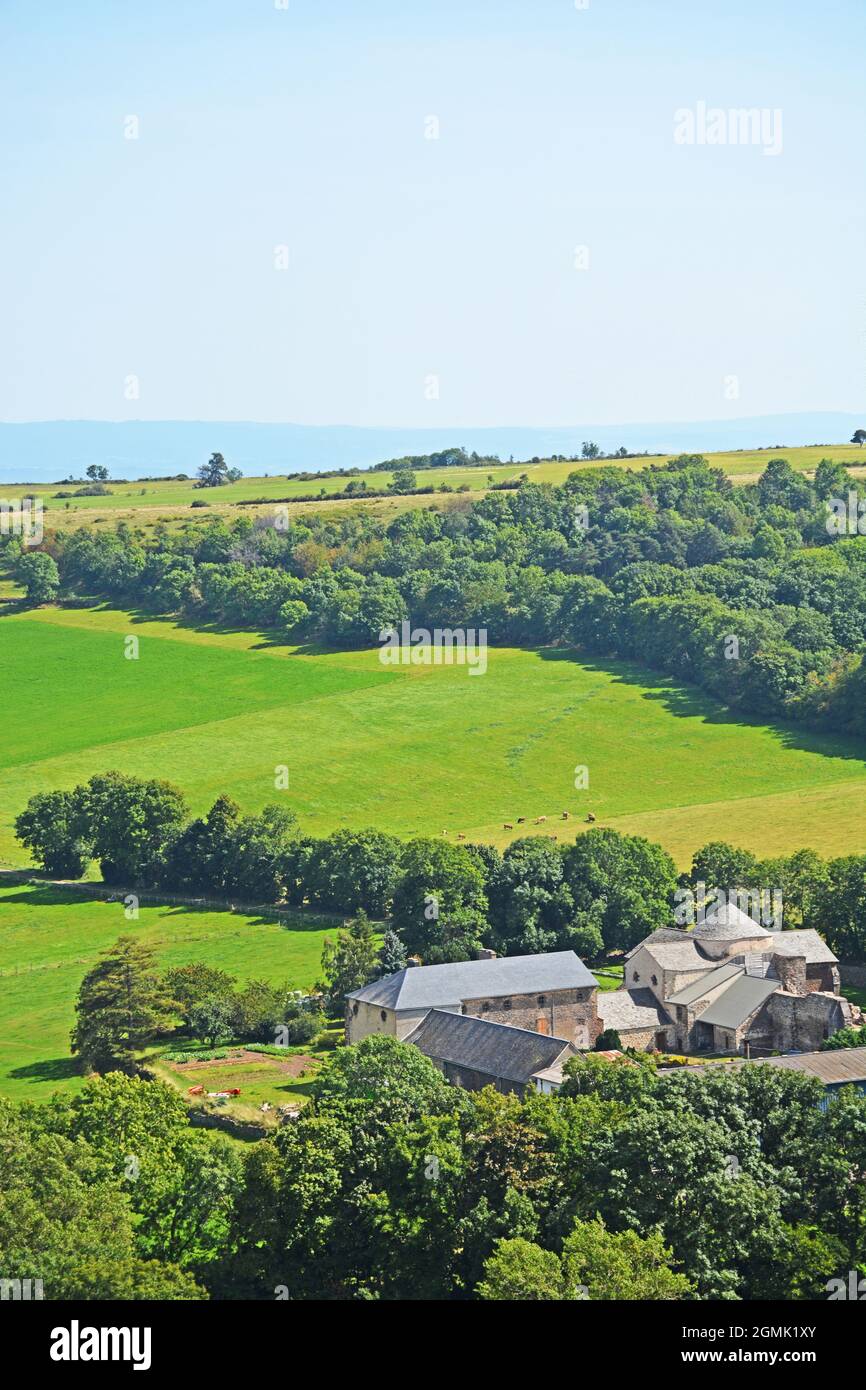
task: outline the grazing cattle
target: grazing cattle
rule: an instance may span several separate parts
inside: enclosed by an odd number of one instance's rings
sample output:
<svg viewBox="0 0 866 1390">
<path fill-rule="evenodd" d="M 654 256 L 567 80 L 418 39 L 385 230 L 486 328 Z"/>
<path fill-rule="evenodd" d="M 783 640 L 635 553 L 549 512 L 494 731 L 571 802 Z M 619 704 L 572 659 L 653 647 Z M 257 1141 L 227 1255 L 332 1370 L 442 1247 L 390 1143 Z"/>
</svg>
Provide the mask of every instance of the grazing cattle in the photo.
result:
<svg viewBox="0 0 866 1390">
<path fill-rule="evenodd" d="M 561 817 L 562 820 L 567 821 L 569 818 L 569 811 L 563 811 Z"/>
<path fill-rule="evenodd" d="M 525 817 L 518 817 L 517 820 L 517 824 L 524 824 L 526 819 Z"/>
<path fill-rule="evenodd" d="M 541 816 L 536 819 L 534 823 L 537 824 L 545 823 L 548 817 L 545 816 Z"/>
<path fill-rule="evenodd" d="M 510 823 L 503 823 L 503 830 L 513 830 L 514 826 Z"/>
<path fill-rule="evenodd" d="M 586 818 L 587 822 L 595 822 L 596 818 L 595 813 L 589 812 Z"/>
<path fill-rule="evenodd" d="M 458 832 L 457 838 L 463 841 L 466 837 L 466 835 Z"/>
</svg>

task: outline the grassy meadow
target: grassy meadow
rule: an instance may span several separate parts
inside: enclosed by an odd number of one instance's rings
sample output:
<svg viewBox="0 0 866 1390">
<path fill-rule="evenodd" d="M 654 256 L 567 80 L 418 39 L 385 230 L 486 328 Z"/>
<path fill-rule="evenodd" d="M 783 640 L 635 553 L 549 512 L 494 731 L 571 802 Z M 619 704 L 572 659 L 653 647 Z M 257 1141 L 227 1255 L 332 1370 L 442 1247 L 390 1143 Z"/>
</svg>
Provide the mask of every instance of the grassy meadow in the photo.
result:
<svg viewBox="0 0 866 1390">
<path fill-rule="evenodd" d="M 14 817 L 34 792 L 72 786 L 97 771 L 115 769 L 142 776 L 163 775 L 182 788 L 196 814 L 226 791 L 249 811 L 285 796 L 305 831 L 320 835 L 342 826 L 374 825 L 402 836 L 457 834 L 502 845 L 520 833 L 549 833 L 566 840 L 582 830 L 588 810 L 602 823 L 657 839 L 685 866 L 695 847 L 720 837 L 767 855 L 809 845 L 828 855 L 866 847 L 866 762 L 852 741 L 735 716 L 697 691 L 623 662 L 580 663 L 567 651 L 490 649 L 486 675 L 470 676 L 467 667 L 382 667 L 376 651 L 324 652 L 273 645 L 253 634 L 202 632 L 166 621 L 140 621 L 122 610 L 45 608 L 0 617 L 5 680 L 0 690 L 0 722 L 3 728 L 0 863 L 12 868 L 27 863 L 11 829 Z M 576 766 L 589 767 L 589 790 L 574 790 Z M 275 791 L 277 768 L 289 767 L 289 791 Z M 138 660 L 124 658 L 127 636 L 139 637 Z"/>
<path fill-rule="evenodd" d="M 9 501 L 24 495 L 41 496 L 45 510 L 45 526 L 50 530 L 122 520 L 148 527 L 158 523 L 238 514 L 238 504 L 262 500 L 264 509 L 287 499 L 292 512 L 314 510 L 319 514 L 328 501 L 301 502 L 293 499 L 320 494 L 326 499 L 342 491 L 350 480 L 365 480 L 370 488 L 385 488 L 393 480 L 393 473 L 365 470 L 341 477 L 289 480 L 284 476 L 247 477 L 219 489 L 197 490 L 191 481 L 109 483 L 110 495 L 58 498 L 56 493 L 74 489 L 60 484 L 4 485 L 3 494 Z M 537 463 L 509 463 L 487 467 L 415 470 L 418 486 L 466 488 L 473 494 L 484 493 L 492 483 L 518 479 L 525 472 L 533 482 L 558 484 L 572 472 L 603 465 L 605 461 L 575 461 L 541 460 Z M 811 472 L 825 456 L 855 469 L 866 468 L 866 451 L 853 444 L 832 445 L 710 453 L 705 456 L 738 482 L 754 481 L 771 458 L 784 456 L 796 470 Z M 408 506 L 456 504 L 447 494 L 404 498 L 399 496 L 369 500 L 345 499 L 330 502 L 331 508 L 363 508 L 378 514 L 391 514 Z M 668 461 L 668 454 L 615 461 L 618 466 L 632 470 Z M 207 502 L 207 508 L 192 508 L 192 502 Z M 259 509 L 244 506 L 241 510 L 254 513 Z"/>
<path fill-rule="evenodd" d="M 74 1003 L 81 980 L 101 952 L 123 935 L 132 935 L 153 947 L 163 968 L 197 961 L 226 970 L 240 980 L 256 977 L 302 989 L 312 986 L 318 978 L 322 944 L 327 933 L 327 918 L 297 913 L 285 915 L 291 926 L 260 916 L 174 906 L 141 906 L 138 921 L 126 920 L 123 904 L 94 899 L 72 888 L 10 882 L 0 875 L 0 1092 L 17 1099 L 46 1099 L 54 1089 L 77 1090 L 83 1081 L 69 1052 L 69 1033 L 74 1021 Z"/>
</svg>

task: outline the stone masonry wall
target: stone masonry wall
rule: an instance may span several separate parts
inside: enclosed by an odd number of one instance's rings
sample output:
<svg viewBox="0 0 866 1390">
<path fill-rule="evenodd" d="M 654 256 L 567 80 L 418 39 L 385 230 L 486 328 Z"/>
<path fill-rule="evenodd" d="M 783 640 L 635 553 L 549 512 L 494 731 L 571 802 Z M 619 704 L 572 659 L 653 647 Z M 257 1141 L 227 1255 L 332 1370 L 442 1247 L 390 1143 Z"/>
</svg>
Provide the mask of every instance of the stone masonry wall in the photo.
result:
<svg viewBox="0 0 866 1390">
<path fill-rule="evenodd" d="M 593 987 L 554 991 L 546 994 L 516 995 L 503 998 L 489 998 L 465 999 L 464 1013 L 491 1021 L 563 1038 L 574 1043 L 581 1048 L 591 1047 L 601 1030 L 596 1004 L 597 988 Z"/>
</svg>

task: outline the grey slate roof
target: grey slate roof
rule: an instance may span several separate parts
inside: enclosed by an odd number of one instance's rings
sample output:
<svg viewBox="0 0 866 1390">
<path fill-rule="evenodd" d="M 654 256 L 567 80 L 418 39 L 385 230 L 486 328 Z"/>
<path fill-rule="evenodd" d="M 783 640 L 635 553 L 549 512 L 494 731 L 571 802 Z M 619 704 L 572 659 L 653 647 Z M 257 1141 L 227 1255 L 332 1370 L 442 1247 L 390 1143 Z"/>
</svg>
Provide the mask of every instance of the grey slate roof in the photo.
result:
<svg viewBox="0 0 866 1390">
<path fill-rule="evenodd" d="M 837 958 L 817 931 L 812 928 L 770 932 L 771 941 L 767 943 L 767 951 L 771 953 L 790 955 L 804 955 L 807 964 L 837 963 Z"/>
<path fill-rule="evenodd" d="M 691 929 L 694 939 L 721 940 L 733 941 L 763 937 L 769 938 L 772 934 L 733 903 L 718 904 L 707 913 L 703 921 Z"/>
<path fill-rule="evenodd" d="M 658 944 L 670 942 L 679 943 L 690 939 L 690 933 L 683 928 L 660 928 L 653 932 L 626 953 L 625 959 L 630 959 L 643 947 L 648 947 L 651 943 Z"/>
<path fill-rule="evenodd" d="M 780 980 L 749 976 L 742 973 L 734 978 L 715 1002 L 698 1017 L 701 1022 L 731 1029 L 739 1028 L 769 996 L 780 988 Z"/>
<path fill-rule="evenodd" d="M 380 1005 L 397 1010 L 432 1009 L 458 1005 L 464 1000 L 520 994 L 545 993 L 566 989 L 596 987 L 597 982 L 573 950 L 559 952 L 406 968 L 349 994 L 348 999 Z"/>
<path fill-rule="evenodd" d="M 428 1057 L 479 1072 L 484 1075 L 525 1085 L 537 1072 L 550 1068 L 563 1053 L 575 1054 L 577 1050 L 568 1040 L 549 1036 L 484 1019 L 433 1009 L 403 1041 L 415 1045 Z"/>
<path fill-rule="evenodd" d="M 628 1030 L 633 1029 L 660 1028 L 669 1024 L 671 1020 L 649 988 L 632 989 L 620 989 L 609 991 L 600 991 L 597 1000 L 598 1013 L 604 1029 Z"/>
<path fill-rule="evenodd" d="M 711 969 L 714 963 L 700 952 L 691 932 L 679 932 L 676 940 L 657 940 L 661 933 L 655 933 L 642 944 L 661 968 L 686 973 L 690 971 L 705 971 Z"/>
</svg>

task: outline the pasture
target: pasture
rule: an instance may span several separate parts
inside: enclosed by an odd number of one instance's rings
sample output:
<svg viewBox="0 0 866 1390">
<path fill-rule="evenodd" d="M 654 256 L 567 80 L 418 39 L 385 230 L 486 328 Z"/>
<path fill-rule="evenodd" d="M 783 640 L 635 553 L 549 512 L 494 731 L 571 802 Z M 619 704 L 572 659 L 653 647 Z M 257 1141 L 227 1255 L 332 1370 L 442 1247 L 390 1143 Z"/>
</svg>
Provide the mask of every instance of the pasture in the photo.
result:
<svg viewBox="0 0 866 1390">
<path fill-rule="evenodd" d="M 580 663 L 567 651 L 490 649 L 486 675 L 472 676 L 461 666 L 382 667 L 376 651 L 324 652 L 273 645 L 249 633 L 201 632 L 166 621 L 141 621 L 119 610 L 45 608 L 0 618 L 5 680 L 0 692 L 3 794 L 0 816 L 0 863 L 21 867 L 27 857 L 13 835 L 13 818 L 34 792 L 72 786 L 100 770 L 163 776 L 180 786 L 197 814 L 227 791 L 249 812 L 285 797 L 305 831 L 319 836 L 340 827 L 376 826 L 401 836 L 458 835 L 503 845 L 522 833 L 546 833 L 565 841 L 582 830 L 589 810 L 604 824 L 657 839 L 685 866 L 697 846 L 720 837 L 767 855 L 810 845 L 826 855 L 866 849 L 866 763 L 853 741 L 736 716 L 696 690 L 623 662 Z M 574 790 L 576 767 L 589 768 L 589 789 Z M 138 660 L 124 659 L 124 639 L 139 638 Z M 289 790 L 274 790 L 282 767 L 289 768 Z"/>
<path fill-rule="evenodd" d="M 370 488 L 386 488 L 395 476 L 391 472 L 365 470 L 347 476 L 288 480 L 283 476 L 251 476 L 217 489 L 197 490 L 191 480 L 109 482 L 109 495 L 58 498 L 56 493 L 74 491 L 75 485 L 47 484 L 4 486 L 3 497 L 10 501 L 27 494 L 41 497 L 45 511 L 45 526 L 50 530 L 122 520 L 146 526 L 166 522 L 253 513 L 270 508 L 279 500 L 288 500 L 291 512 L 322 511 L 324 505 L 341 509 L 358 507 L 389 515 L 408 506 L 454 505 L 448 494 L 435 493 L 410 498 L 395 496 L 364 501 L 358 498 L 327 501 L 353 481 L 365 481 Z M 463 488 L 476 495 L 487 491 L 492 483 L 518 479 L 524 472 L 532 482 L 559 484 L 571 473 L 612 463 L 629 470 L 665 463 L 672 455 L 658 455 L 613 461 L 575 461 L 541 460 L 536 463 L 512 463 L 479 467 L 415 470 L 418 486 Z M 866 469 L 866 451 L 854 444 L 706 453 L 708 460 L 739 482 L 755 481 L 771 458 L 783 456 L 799 471 L 812 472 L 823 457 L 832 458 L 856 470 Z M 262 509 L 237 505 L 262 499 Z M 321 496 L 323 501 L 299 501 L 301 497 Z"/>
<path fill-rule="evenodd" d="M 17 1099 L 46 1099 L 54 1089 L 77 1090 L 83 1082 L 69 1051 L 69 1033 L 74 1021 L 74 1003 L 81 980 L 103 951 L 122 935 L 131 935 L 153 947 L 163 968 L 198 961 L 226 970 L 240 980 L 258 978 L 308 989 L 318 978 L 322 944 L 328 932 L 328 918 L 297 913 L 283 915 L 290 925 L 256 915 L 174 906 L 141 906 L 138 921 L 127 921 L 122 903 L 93 898 L 73 888 L 5 881 L 0 877 L 0 1094 Z"/>
</svg>

